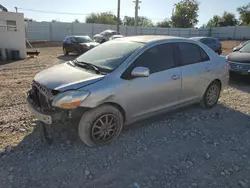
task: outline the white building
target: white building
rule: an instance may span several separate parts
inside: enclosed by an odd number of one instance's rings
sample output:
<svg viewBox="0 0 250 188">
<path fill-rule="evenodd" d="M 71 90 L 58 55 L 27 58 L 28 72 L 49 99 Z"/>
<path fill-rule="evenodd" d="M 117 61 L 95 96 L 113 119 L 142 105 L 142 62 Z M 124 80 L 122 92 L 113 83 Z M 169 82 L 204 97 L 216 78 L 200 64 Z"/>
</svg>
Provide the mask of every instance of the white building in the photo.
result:
<svg viewBox="0 0 250 188">
<path fill-rule="evenodd" d="M 26 58 L 26 48 L 25 29 L 24 17 L 23 13 L 19 13 L 9 12 L 0 11 L 0 48 L 3 49 L 8 49 L 19 50 L 20 58 L 22 59 Z"/>
</svg>

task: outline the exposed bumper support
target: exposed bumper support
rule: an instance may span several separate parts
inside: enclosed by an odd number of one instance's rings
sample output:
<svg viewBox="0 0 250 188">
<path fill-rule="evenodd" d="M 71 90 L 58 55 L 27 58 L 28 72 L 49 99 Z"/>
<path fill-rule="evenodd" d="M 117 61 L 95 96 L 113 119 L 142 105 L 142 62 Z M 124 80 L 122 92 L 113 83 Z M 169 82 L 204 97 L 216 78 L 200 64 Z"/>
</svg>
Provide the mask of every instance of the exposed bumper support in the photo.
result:
<svg viewBox="0 0 250 188">
<path fill-rule="evenodd" d="M 61 120 L 63 115 L 63 112 L 59 112 L 51 114 L 46 114 L 40 111 L 33 103 L 29 96 L 27 98 L 27 102 L 29 110 L 30 110 L 35 117 L 37 119 L 42 122 L 46 124 L 52 124 L 53 122 Z"/>
</svg>

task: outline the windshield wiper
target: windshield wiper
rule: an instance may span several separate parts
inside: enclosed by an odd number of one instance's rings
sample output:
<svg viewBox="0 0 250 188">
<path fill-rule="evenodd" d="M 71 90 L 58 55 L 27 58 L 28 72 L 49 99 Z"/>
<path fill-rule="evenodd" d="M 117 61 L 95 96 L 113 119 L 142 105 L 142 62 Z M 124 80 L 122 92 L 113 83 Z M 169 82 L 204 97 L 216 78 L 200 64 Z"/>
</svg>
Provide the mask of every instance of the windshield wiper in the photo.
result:
<svg viewBox="0 0 250 188">
<path fill-rule="evenodd" d="M 90 63 L 80 61 L 76 60 L 74 60 L 74 63 L 80 65 L 80 66 L 84 66 L 89 69 L 93 70 L 98 74 L 104 74 L 104 73 L 100 71 L 98 67 Z"/>
</svg>

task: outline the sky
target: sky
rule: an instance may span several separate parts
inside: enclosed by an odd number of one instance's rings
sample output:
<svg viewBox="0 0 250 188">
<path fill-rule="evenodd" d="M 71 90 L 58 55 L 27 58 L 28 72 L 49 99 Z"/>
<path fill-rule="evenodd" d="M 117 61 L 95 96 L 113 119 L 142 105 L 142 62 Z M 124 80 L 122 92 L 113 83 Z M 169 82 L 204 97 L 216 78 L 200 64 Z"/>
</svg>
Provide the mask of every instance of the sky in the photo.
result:
<svg viewBox="0 0 250 188">
<path fill-rule="evenodd" d="M 103 12 L 110 11 L 116 15 L 117 9 L 117 0 L 71 0 L 73 1 L 65 0 L 8 0 L 1 0 L 0 3 L 8 9 L 8 11 L 12 12 L 16 11 L 14 7 L 18 7 L 18 12 L 24 13 L 24 17 L 31 18 L 37 21 L 46 21 L 57 20 L 63 22 L 71 22 L 77 19 L 81 22 L 84 22 L 87 14 L 94 12 Z M 245 5 L 249 3 L 249 0 L 199 0 L 200 5 L 199 8 L 198 27 L 202 25 L 208 21 L 213 15 L 221 15 L 225 11 L 234 13 L 237 17 L 239 16 L 236 10 L 239 6 Z M 179 2 L 181 0 L 141 0 L 139 14 L 139 16 L 146 16 L 151 19 L 155 23 L 161 21 L 165 18 L 170 18 L 172 13 L 172 9 L 174 4 Z M 132 0 L 121 0 L 121 19 L 125 16 L 134 16 L 134 9 L 135 5 Z M 37 11 L 30 11 L 32 10 L 39 10 L 53 12 L 75 13 L 74 15 L 62 14 L 48 13 L 44 13 Z M 32 9 L 30 10 L 23 10 L 25 9 Z"/>
</svg>

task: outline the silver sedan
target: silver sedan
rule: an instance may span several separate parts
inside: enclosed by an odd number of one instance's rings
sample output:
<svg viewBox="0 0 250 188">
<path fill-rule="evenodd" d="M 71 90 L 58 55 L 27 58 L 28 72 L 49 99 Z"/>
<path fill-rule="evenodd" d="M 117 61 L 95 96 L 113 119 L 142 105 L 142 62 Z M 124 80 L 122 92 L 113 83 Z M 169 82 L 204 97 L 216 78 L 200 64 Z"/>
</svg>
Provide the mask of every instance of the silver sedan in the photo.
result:
<svg viewBox="0 0 250 188">
<path fill-rule="evenodd" d="M 30 108 L 34 115 L 40 120 L 47 124 L 51 124 L 56 121 L 60 120 L 65 116 L 70 119 L 76 111 L 81 113 L 81 119 L 78 126 L 80 139 L 88 146 L 96 146 L 109 143 L 118 137 L 124 125 L 161 113 L 195 103 L 200 103 L 203 108 L 211 108 L 216 105 L 222 89 L 227 86 L 229 78 L 229 67 L 225 59 L 215 54 L 213 50 L 201 43 L 193 40 L 182 38 L 166 36 L 136 36 L 134 37 L 127 37 L 109 41 L 94 48 L 72 61 L 52 67 L 39 73 L 35 76 L 32 89 L 29 93 L 27 100 Z"/>
</svg>

